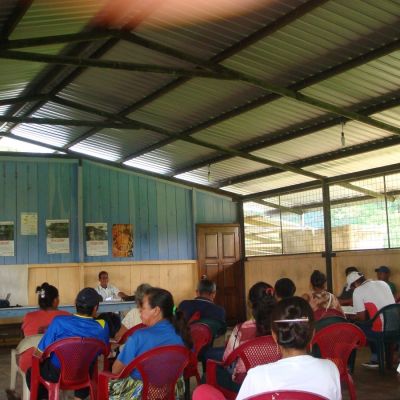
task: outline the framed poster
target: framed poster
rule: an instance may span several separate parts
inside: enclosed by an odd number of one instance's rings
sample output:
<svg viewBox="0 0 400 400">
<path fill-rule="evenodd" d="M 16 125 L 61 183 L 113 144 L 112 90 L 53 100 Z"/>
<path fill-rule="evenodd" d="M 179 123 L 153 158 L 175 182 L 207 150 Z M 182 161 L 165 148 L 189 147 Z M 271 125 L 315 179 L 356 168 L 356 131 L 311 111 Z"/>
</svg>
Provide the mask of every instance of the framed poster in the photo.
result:
<svg viewBox="0 0 400 400">
<path fill-rule="evenodd" d="M 70 252 L 69 243 L 69 220 L 46 220 L 47 247 L 47 254 L 53 254 L 68 253 Z"/>
<path fill-rule="evenodd" d="M 108 238 L 107 223 L 85 223 L 86 248 L 86 252 L 88 256 L 108 256 Z"/>
<path fill-rule="evenodd" d="M 0 256 L 14 256 L 14 222 L 12 221 L 4 221 L 0 222 Z"/>
<path fill-rule="evenodd" d="M 112 237 L 113 241 L 112 246 L 112 253 L 113 257 L 129 257 L 133 256 L 133 237 L 132 224 L 114 224 L 112 228 Z"/>
</svg>

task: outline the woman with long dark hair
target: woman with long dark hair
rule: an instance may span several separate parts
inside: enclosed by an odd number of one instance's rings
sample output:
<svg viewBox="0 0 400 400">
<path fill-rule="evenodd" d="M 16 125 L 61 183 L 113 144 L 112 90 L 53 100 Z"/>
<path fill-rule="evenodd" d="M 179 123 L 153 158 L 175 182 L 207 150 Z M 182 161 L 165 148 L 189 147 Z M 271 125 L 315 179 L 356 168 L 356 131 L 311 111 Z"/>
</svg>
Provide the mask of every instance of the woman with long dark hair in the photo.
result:
<svg viewBox="0 0 400 400">
<path fill-rule="evenodd" d="M 275 307 L 271 315 L 272 327 L 272 334 L 282 354 L 282 359 L 276 362 L 259 366 L 249 370 L 237 397 L 240 400 L 260 393 L 281 390 L 294 390 L 305 391 L 317 394 L 331 400 L 338 400 L 342 399 L 339 372 L 336 366 L 332 361 L 315 358 L 307 354 L 307 348 L 312 338 L 314 331 L 314 319 L 313 312 L 307 301 L 299 297 L 292 297 L 280 301 Z"/>
<path fill-rule="evenodd" d="M 146 292 L 140 305 L 140 312 L 142 323 L 148 327 L 139 330 L 129 337 L 123 349 L 114 364 L 112 370 L 113 374 L 119 374 L 123 369 L 127 365 L 135 358 L 147 351 L 159 346 L 178 345 L 192 347 L 191 337 L 182 313 L 175 310 L 173 298 L 169 291 L 159 288 L 150 288 Z M 140 399 L 142 387 L 141 374 L 135 369 L 128 379 L 116 381 L 110 385 L 110 399 L 119 398 Z M 179 380 L 177 387 L 177 397 L 183 396 L 183 380 Z"/>
</svg>

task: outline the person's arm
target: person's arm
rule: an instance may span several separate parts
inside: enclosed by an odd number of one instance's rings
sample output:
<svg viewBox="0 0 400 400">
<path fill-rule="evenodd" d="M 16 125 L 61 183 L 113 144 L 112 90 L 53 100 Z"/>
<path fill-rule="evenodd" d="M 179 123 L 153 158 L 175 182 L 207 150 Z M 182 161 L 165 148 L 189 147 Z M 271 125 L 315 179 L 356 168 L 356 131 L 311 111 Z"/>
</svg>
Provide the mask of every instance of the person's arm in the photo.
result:
<svg viewBox="0 0 400 400">
<path fill-rule="evenodd" d="M 360 296 L 359 292 L 356 288 L 353 294 L 353 306 L 355 314 L 354 320 L 359 321 L 366 321 L 368 318 L 368 314 L 365 308 L 365 306 L 363 300 Z"/>
<path fill-rule="evenodd" d="M 129 296 L 130 295 L 128 295 L 125 293 L 121 291 L 117 293 L 117 296 L 124 300 L 125 298 Z"/>
<path fill-rule="evenodd" d="M 121 327 L 117 333 L 115 334 L 114 339 L 117 341 L 119 341 L 125 333 L 126 331 L 127 333 L 128 329 L 125 325 L 121 324 Z"/>
<path fill-rule="evenodd" d="M 122 362 L 117 359 L 113 364 L 112 369 L 112 373 L 118 375 L 126 366 L 126 365 L 122 363 Z"/>
</svg>

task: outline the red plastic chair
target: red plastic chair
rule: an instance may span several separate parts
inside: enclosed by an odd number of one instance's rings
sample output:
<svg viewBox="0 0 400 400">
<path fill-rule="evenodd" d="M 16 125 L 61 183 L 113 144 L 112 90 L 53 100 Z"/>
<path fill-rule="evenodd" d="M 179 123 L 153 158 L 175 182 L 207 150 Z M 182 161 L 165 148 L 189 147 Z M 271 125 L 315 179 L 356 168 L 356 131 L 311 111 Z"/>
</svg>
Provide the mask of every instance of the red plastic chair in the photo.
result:
<svg viewBox="0 0 400 400">
<path fill-rule="evenodd" d="M 217 389 L 210 385 L 206 384 L 201 384 L 203 385 L 197 386 L 193 392 L 192 400 L 225 400 L 225 398 L 223 394 Z"/>
<path fill-rule="evenodd" d="M 30 389 L 31 393 L 30 400 L 37 400 L 38 396 L 39 385 L 42 384 L 48 390 L 49 396 L 49 400 L 58 400 L 60 390 L 75 390 L 90 387 L 90 399 L 96 399 L 96 387 L 98 371 L 97 366 L 97 359 L 100 354 L 104 355 L 104 368 L 107 368 L 107 356 L 109 352 L 109 346 L 100 340 L 92 338 L 70 337 L 72 338 L 62 339 L 52 344 L 45 349 L 41 356 L 33 355 L 32 360 L 31 387 Z M 56 355 L 61 365 L 61 369 L 59 381 L 54 383 L 46 381 L 40 376 L 40 364 L 53 353 Z M 95 360 L 92 378 L 90 375 L 90 368 Z"/>
<path fill-rule="evenodd" d="M 200 375 L 198 369 L 198 355 L 201 350 L 207 345 L 211 343 L 213 338 L 212 333 L 208 325 L 201 323 L 192 323 L 189 327 L 194 346 L 194 350 L 190 352 L 190 358 L 189 363 L 186 367 L 184 371 L 185 387 L 185 398 L 188 399 L 190 398 L 189 388 L 190 389 L 189 381 L 192 376 L 195 376 L 198 386 L 200 383 Z"/>
<path fill-rule="evenodd" d="M 104 371 L 100 372 L 99 376 L 98 391 L 98 400 L 107 400 L 109 397 L 109 380 L 114 379 L 121 379 L 130 375 L 133 370 L 137 369 L 142 376 L 143 386 L 141 396 L 142 400 L 156 400 L 161 399 L 170 400 L 174 400 L 175 396 L 175 386 L 178 379 L 182 374 L 185 367 L 189 361 L 189 351 L 185 346 L 163 346 L 155 348 L 144 353 L 134 359 L 117 375 Z"/>
<path fill-rule="evenodd" d="M 352 351 L 366 345 L 366 337 L 362 330 L 353 324 L 345 323 L 338 323 L 327 326 L 316 333 L 311 342 L 311 346 L 316 345 L 319 347 L 320 353 L 322 358 L 329 359 L 335 363 L 339 370 L 341 380 L 342 380 L 347 384 L 351 400 L 356 400 L 356 393 L 353 381 L 348 369 L 348 361 Z"/>
<path fill-rule="evenodd" d="M 223 393 L 226 398 L 234 400 L 238 394 L 218 385 L 217 380 L 217 367 L 220 366 L 224 368 L 228 367 L 239 358 L 243 361 L 246 371 L 256 366 L 273 362 L 278 361 L 282 356 L 278 346 L 270 335 L 257 337 L 246 342 L 241 345 L 232 352 L 224 362 L 221 362 L 213 360 L 207 360 L 206 377 L 206 383 L 212 385 Z M 245 374 L 239 379 L 244 381 Z"/>
<path fill-rule="evenodd" d="M 142 323 L 140 323 L 127 330 L 123 335 L 116 343 L 116 344 L 121 345 L 123 345 L 132 334 L 138 330 L 146 327 L 147 326 Z"/>
<path fill-rule="evenodd" d="M 328 400 L 326 398 L 313 393 L 302 391 L 297 391 L 293 390 L 289 391 L 283 390 L 285 391 L 281 391 L 267 392 L 263 393 L 249 397 L 245 400 Z"/>
</svg>

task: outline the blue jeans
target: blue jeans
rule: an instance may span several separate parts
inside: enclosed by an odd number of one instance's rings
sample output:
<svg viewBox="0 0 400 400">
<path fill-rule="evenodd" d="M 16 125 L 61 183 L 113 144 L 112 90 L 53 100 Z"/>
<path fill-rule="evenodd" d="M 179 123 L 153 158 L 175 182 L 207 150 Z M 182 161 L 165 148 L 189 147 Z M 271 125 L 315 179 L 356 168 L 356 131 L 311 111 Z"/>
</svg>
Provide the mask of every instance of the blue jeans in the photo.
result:
<svg viewBox="0 0 400 400">
<path fill-rule="evenodd" d="M 371 325 L 361 324 L 357 324 L 358 327 L 364 332 L 367 337 L 367 339 L 372 338 L 378 339 L 382 333 L 380 332 L 373 331 Z M 368 343 L 370 347 L 371 351 L 371 356 L 370 361 L 376 363 L 378 362 L 378 358 L 376 342 L 368 340 Z"/>
</svg>

